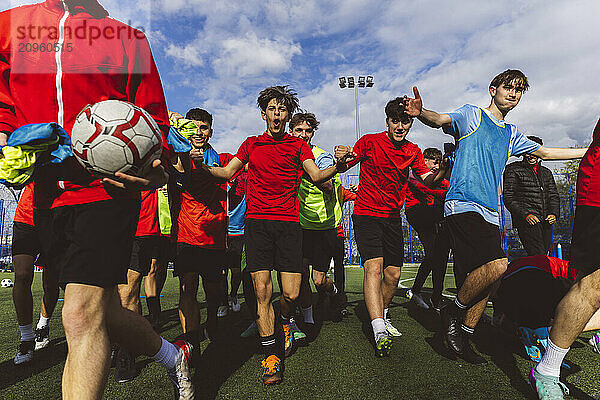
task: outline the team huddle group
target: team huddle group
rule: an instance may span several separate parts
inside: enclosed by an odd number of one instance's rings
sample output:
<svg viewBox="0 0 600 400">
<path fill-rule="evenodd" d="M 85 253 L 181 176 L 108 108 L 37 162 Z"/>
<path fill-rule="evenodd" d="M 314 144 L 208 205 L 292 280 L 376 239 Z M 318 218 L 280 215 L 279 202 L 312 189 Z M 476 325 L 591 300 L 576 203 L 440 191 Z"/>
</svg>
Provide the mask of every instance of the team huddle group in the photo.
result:
<svg viewBox="0 0 600 400">
<path fill-rule="evenodd" d="M 564 386 L 559 380 L 560 367 L 571 344 L 595 320 L 600 298 L 600 274 L 596 269 L 600 221 L 600 126 L 589 149 L 548 148 L 529 138 L 504 118 L 530 86 L 521 70 L 505 70 L 489 83 L 490 104 L 486 108 L 467 105 L 444 115 L 425 108 L 416 86 L 413 95 L 390 99 L 385 108 L 385 131 L 362 136 L 353 146 L 336 146 L 332 154 L 311 143 L 319 124 L 315 114 L 300 111 L 297 96 L 288 86 L 271 86 L 260 92 L 257 102 L 266 127 L 264 133 L 244 139 L 235 155 L 217 152 L 209 143 L 213 122 L 210 112 L 194 107 L 184 116 L 168 112 L 161 81 L 146 38 L 141 34 L 117 38 L 100 38 L 92 44 L 84 38 L 69 37 L 70 50 L 29 54 L 15 51 L 20 39 L 12 27 L 34 24 L 56 28 L 35 42 L 61 42 L 66 27 L 72 31 L 84 23 L 102 30 L 133 29 L 111 18 L 96 0 L 48 0 L 0 12 L 0 145 L 4 145 L 15 130 L 30 123 L 56 123 L 70 133 L 77 115 L 86 105 L 109 99 L 128 101 L 150 113 L 163 134 L 163 153 L 140 177 L 117 172 L 114 177 L 96 177 L 71 157 L 60 163 L 36 166 L 32 183 L 24 189 L 15 218 L 13 245 L 15 273 L 14 301 L 22 340 L 14 363 L 31 361 L 34 348 L 48 345 L 48 322 L 58 298 L 58 287 L 64 288 L 63 324 L 69 350 L 61 381 L 64 399 L 101 399 L 114 355 L 116 380 L 126 381 L 135 377 L 134 357 L 147 355 L 165 367 L 178 399 L 193 399 L 192 359 L 193 347 L 205 338 L 216 340 L 217 314 L 224 314 L 229 302 L 233 311 L 239 310 L 238 290 L 241 281 L 252 323 L 243 335 L 258 334 L 264 354 L 261 369 L 264 384 L 281 383 L 285 357 L 306 334 L 313 322 L 310 279 L 324 298 L 328 296 L 333 321 L 347 314 L 344 288 L 342 210 L 343 201 L 354 200 L 353 229 L 364 268 L 364 299 L 372 327 L 374 352 L 379 358 L 390 354 L 393 336 L 399 336 L 387 310 L 397 290 L 404 254 L 401 213 L 403 208 L 426 247 L 426 261 L 412 290 L 416 300 L 429 271 L 433 271 L 434 291 L 426 306 L 439 310 L 445 342 L 456 355 L 476 365 L 486 362 L 471 346 L 470 339 L 492 292 L 515 294 L 507 284 L 535 264 L 548 274 L 575 277 L 574 282 L 557 297 L 544 326 L 552 325 L 541 360 L 528 377 L 540 399 L 562 399 Z M 570 270 L 564 263 L 536 258 L 509 265 L 501 244 L 498 213 L 498 190 L 509 156 L 526 154 L 543 159 L 583 159 L 579 172 Z M 169 260 L 180 283 L 179 313 L 183 337 L 172 344 L 154 331 L 160 316 L 160 293 Z M 456 146 L 451 165 L 437 149 L 423 151 L 406 138 L 415 120 L 453 136 Z M 43 257 L 44 297 L 39 321 L 34 330 L 31 289 L 34 257 Z M 458 293 L 453 302 L 442 302 L 443 278 L 449 250 L 453 253 Z M 339 174 L 358 164 L 360 169 L 358 188 L 343 189 Z M 201 276 L 207 303 L 207 321 L 201 325 L 197 292 Z M 277 315 L 272 305 L 272 271 L 276 270 L 281 294 Z M 143 275 L 150 318 L 142 318 L 139 297 Z M 337 266 L 334 281 L 326 275 L 333 257 Z M 227 290 L 225 269 L 231 269 L 231 290 Z M 189 152 L 174 144 L 187 142 Z"/>
</svg>

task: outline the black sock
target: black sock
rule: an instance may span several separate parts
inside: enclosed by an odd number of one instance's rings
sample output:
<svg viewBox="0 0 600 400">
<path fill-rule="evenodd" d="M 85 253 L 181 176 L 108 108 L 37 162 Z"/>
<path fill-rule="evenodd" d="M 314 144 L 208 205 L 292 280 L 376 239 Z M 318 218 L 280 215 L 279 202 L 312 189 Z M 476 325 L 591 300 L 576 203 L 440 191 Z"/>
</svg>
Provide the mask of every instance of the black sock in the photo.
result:
<svg viewBox="0 0 600 400">
<path fill-rule="evenodd" d="M 467 305 L 462 304 L 458 299 L 459 298 L 455 298 L 455 301 L 450 305 L 449 310 L 452 315 L 459 318 L 463 318 L 466 313 L 467 309 Z"/>
<path fill-rule="evenodd" d="M 264 337 L 260 336 L 261 346 L 265 355 L 265 359 L 271 355 L 276 355 L 277 351 L 276 341 L 276 337 L 274 333 L 272 335 Z"/>
</svg>

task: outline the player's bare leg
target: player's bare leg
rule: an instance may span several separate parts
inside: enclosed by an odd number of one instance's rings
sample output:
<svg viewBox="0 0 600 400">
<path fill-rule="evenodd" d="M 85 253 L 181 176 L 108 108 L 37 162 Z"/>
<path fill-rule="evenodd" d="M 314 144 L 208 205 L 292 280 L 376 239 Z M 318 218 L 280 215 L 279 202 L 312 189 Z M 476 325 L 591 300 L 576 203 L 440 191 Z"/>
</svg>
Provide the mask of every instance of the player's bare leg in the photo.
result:
<svg viewBox="0 0 600 400">
<path fill-rule="evenodd" d="M 118 285 L 118 290 L 121 301 L 122 306 L 126 309 L 130 310 L 139 314 L 141 314 L 141 305 L 139 300 L 141 284 L 143 276 L 139 272 L 129 269 L 128 268 L 127 275 L 127 283 Z"/>
<path fill-rule="evenodd" d="M 376 347 L 376 355 L 381 357 L 389 354 L 391 347 L 391 340 L 388 333 L 384 316 L 384 311 L 385 307 L 383 290 L 385 277 L 381 279 L 384 274 L 383 263 L 383 257 L 376 257 L 368 260 L 364 262 L 364 273 L 363 286 L 365 302 L 371 321 Z"/>
<path fill-rule="evenodd" d="M 192 332 L 198 329 L 200 324 L 199 315 L 199 306 L 196 298 L 199 284 L 199 273 L 185 273 L 179 276 L 180 286 L 179 313 L 180 322 L 184 333 Z"/>
<path fill-rule="evenodd" d="M 22 254 L 13 256 L 14 280 L 14 284 L 12 292 L 13 302 L 20 332 L 20 340 L 19 349 L 14 359 L 15 364 L 19 364 L 26 363 L 32 360 L 35 346 L 35 335 L 33 329 L 33 299 L 31 289 L 33 278 L 33 266 L 34 258 L 30 255 Z"/>
<path fill-rule="evenodd" d="M 167 275 L 167 262 L 163 260 L 152 259 L 150 270 L 144 280 L 144 290 L 146 297 L 146 301 L 148 309 L 150 322 L 155 327 L 160 324 L 160 314 L 161 310 L 160 301 L 160 294 L 162 291 Z"/>
<path fill-rule="evenodd" d="M 262 337 L 274 335 L 274 311 L 271 300 L 273 289 L 273 284 L 270 271 L 257 271 L 251 273 L 257 304 L 257 323 L 259 334 Z"/>
</svg>

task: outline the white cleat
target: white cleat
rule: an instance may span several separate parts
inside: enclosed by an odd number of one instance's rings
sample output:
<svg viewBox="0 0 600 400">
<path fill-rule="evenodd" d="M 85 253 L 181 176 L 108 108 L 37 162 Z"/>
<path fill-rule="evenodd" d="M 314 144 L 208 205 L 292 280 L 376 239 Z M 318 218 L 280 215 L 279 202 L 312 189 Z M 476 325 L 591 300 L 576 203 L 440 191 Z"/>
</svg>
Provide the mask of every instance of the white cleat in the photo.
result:
<svg viewBox="0 0 600 400">
<path fill-rule="evenodd" d="M 180 340 L 173 343 L 178 349 L 177 363 L 176 364 L 175 369 L 167 372 L 174 388 L 175 394 L 174 398 L 178 400 L 193 400 L 195 397 L 195 393 L 192 378 L 192 374 L 190 366 L 192 348 L 193 348 L 191 344 L 182 340 Z"/>
</svg>

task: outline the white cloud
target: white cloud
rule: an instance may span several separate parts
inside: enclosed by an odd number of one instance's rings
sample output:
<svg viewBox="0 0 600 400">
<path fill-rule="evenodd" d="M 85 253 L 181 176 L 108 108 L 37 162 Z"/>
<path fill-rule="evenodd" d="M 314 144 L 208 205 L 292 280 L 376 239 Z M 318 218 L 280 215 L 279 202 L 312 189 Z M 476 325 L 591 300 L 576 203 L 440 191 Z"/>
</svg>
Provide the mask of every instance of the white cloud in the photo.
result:
<svg viewBox="0 0 600 400">
<path fill-rule="evenodd" d="M 195 67 L 202 66 L 204 63 L 203 59 L 201 55 L 201 51 L 194 43 L 188 44 L 184 46 L 178 46 L 170 42 L 166 48 L 166 54 L 171 57 L 175 58 L 177 60 L 182 62 L 186 66 Z"/>
</svg>

